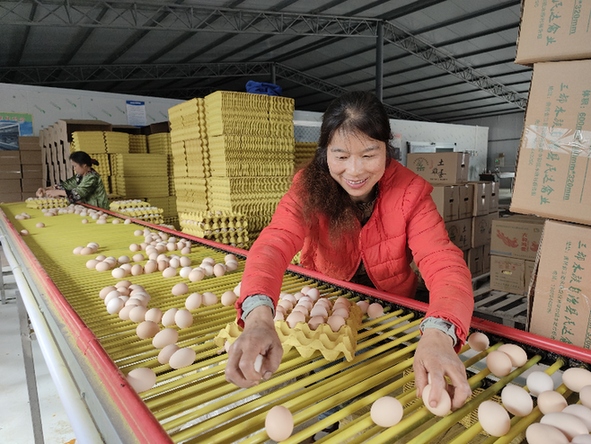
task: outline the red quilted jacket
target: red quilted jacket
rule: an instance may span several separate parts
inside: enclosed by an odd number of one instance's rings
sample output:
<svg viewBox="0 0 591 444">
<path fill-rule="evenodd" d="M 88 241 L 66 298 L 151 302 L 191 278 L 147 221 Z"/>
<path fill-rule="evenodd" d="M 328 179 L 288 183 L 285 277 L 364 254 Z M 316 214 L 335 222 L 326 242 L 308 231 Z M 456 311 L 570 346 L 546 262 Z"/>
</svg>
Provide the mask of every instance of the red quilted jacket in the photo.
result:
<svg viewBox="0 0 591 444">
<path fill-rule="evenodd" d="M 240 320 L 242 300 L 249 295 L 266 294 L 277 302 L 284 272 L 294 255 L 301 250 L 301 264 L 307 268 L 337 279 L 348 281 L 353 277 L 362 259 L 369 277 L 377 289 L 406 297 L 413 297 L 416 289 L 416 277 L 409 265 L 413 257 L 430 292 L 430 304 L 426 315 L 443 318 L 453 323 L 459 340 L 458 347 L 465 342 L 473 309 L 473 297 L 470 273 L 464 261 L 462 252 L 450 242 L 443 222 L 430 195 L 433 186 L 396 161 L 391 161 L 379 183 L 379 191 L 371 217 L 363 227 L 359 224 L 358 235 L 344 239 L 338 250 L 334 248 L 329 239 L 327 220 L 321 218 L 319 224 L 311 229 L 303 221 L 300 200 L 293 185 L 280 202 L 270 224 L 263 231 L 249 252 L 241 287 L 241 295 L 236 305 Z M 294 182 L 299 181 L 299 174 L 294 177 Z"/>
</svg>

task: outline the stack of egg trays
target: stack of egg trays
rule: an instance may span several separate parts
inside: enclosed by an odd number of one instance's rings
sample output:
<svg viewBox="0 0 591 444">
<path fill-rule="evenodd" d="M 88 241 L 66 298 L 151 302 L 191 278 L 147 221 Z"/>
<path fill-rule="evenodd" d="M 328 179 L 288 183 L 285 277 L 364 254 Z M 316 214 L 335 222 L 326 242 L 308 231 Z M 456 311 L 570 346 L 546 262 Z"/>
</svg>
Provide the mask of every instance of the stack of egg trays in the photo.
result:
<svg viewBox="0 0 591 444">
<path fill-rule="evenodd" d="M 70 145 L 70 152 L 79 151 L 83 151 L 89 154 L 94 153 L 106 153 L 107 151 L 104 138 L 102 131 L 77 131 L 72 133 L 72 142 Z"/>
<path fill-rule="evenodd" d="M 129 153 L 129 134 L 125 133 L 108 131 L 103 131 L 104 142 L 107 153 L 114 154 L 118 153 L 120 154 Z"/>
</svg>

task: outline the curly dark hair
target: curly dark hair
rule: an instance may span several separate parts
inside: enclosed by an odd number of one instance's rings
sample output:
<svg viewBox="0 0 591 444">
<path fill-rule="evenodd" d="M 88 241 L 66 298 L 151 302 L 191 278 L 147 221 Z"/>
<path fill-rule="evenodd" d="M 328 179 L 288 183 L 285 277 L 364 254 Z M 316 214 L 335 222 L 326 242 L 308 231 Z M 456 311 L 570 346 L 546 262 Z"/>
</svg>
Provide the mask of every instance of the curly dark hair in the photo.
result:
<svg viewBox="0 0 591 444">
<path fill-rule="evenodd" d="M 309 224 L 314 224 L 317 214 L 324 214 L 330 222 L 331 238 L 336 239 L 349 230 L 356 226 L 359 210 L 348 194 L 330 175 L 327 158 L 327 148 L 336 132 L 341 131 L 348 133 L 361 133 L 376 140 L 386 142 L 388 163 L 394 158 L 394 150 L 390 142 L 392 137 L 388 115 L 380 100 L 373 93 L 357 91 L 346 93 L 331 102 L 323 116 L 318 145 L 314 158 L 304 169 L 302 173 L 302 186 L 300 190 L 304 204 L 304 213 L 306 220 Z"/>
</svg>

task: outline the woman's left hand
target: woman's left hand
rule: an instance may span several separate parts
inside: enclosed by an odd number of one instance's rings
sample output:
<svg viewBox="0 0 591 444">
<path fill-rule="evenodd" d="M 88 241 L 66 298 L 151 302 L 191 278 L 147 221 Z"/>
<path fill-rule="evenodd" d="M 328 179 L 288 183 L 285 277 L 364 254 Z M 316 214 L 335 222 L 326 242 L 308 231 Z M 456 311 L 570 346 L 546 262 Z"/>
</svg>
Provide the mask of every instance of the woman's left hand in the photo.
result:
<svg viewBox="0 0 591 444">
<path fill-rule="evenodd" d="M 64 190 L 51 189 L 47 189 L 46 191 L 46 195 L 49 197 L 55 198 L 56 197 L 65 196 L 66 194 Z"/>
<path fill-rule="evenodd" d="M 420 397 L 424 388 L 427 384 L 430 376 L 431 390 L 429 402 L 432 407 L 436 406 L 443 390 L 447 390 L 452 401 L 452 411 L 462 407 L 472 392 L 467 380 L 465 367 L 453 348 L 452 339 L 445 333 L 437 329 L 430 328 L 425 330 L 419 342 L 414 358 L 415 383 L 417 390 L 417 396 Z M 451 385 L 447 384 L 445 376 L 450 379 Z"/>
</svg>

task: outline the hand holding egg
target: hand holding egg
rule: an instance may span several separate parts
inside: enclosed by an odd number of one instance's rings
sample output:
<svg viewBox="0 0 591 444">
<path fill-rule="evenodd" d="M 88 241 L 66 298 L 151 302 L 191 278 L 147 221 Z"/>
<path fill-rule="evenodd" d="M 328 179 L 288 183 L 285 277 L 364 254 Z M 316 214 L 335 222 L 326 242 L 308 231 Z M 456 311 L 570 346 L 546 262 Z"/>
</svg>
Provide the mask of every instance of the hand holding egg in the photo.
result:
<svg viewBox="0 0 591 444">
<path fill-rule="evenodd" d="M 272 314 L 269 307 L 263 306 L 254 309 L 246 318 L 244 330 L 228 350 L 228 359 L 225 372 L 227 380 L 240 387 L 246 388 L 258 384 L 261 379 L 269 379 L 274 371 L 279 367 L 283 353 L 283 349 L 275 328 Z"/>
<path fill-rule="evenodd" d="M 442 392 L 447 391 L 451 398 L 451 406 L 452 410 L 460 408 L 471 394 L 471 390 L 467 380 L 465 367 L 453 349 L 452 342 L 447 334 L 437 329 L 426 329 L 419 343 L 414 358 L 415 383 L 417 388 L 417 396 L 421 396 L 424 388 L 428 385 L 428 374 L 431 379 L 431 386 L 429 404 L 433 407 L 437 406 L 438 400 L 442 399 Z M 453 387 L 448 387 L 445 376 L 449 378 Z"/>
</svg>

